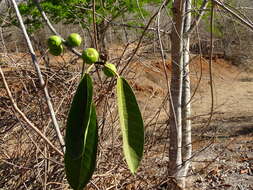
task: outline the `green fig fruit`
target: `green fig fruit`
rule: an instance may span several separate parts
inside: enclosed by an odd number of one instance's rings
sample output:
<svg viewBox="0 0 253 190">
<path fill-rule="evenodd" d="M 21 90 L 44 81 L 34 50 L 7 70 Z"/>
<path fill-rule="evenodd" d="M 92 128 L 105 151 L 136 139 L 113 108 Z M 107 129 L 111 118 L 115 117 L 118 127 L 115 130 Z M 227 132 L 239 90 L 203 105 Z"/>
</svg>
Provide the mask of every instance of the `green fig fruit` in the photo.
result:
<svg viewBox="0 0 253 190">
<path fill-rule="evenodd" d="M 49 47 L 49 51 L 52 55 L 56 56 L 59 56 L 63 51 L 63 46 L 61 45 L 57 46 L 54 47 L 50 48 Z"/>
<path fill-rule="evenodd" d="M 56 35 L 53 35 L 49 37 L 47 43 L 49 48 L 54 49 L 56 47 L 60 46 L 62 42 L 61 38 L 60 37 Z"/>
<path fill-rule="evenodd" d="M 67 45 L 71 47 L 75 47 L 80 46 L 80 45 L 82 41 L 82 40 L 81 36 L 77 33 L 71 33 L 68 38 L 67 41 Z"/>
<path fill-rule="evenodd" d="M 116 75 L 117 71 L 116 66 L 115 65 L 108 62 L 106 62 L 102 70 L 103 70 L 104 74 L 108 77 L 112 77 Z"/>
<path fill-rule="evenodd" d="M 92 48 L 89 48 L 85 49 L 82 53 L 82 57 L 85 63 L 90 64 L 92 64 L 98 61 L 99 59 L 99 54 L 96 49 Z"/>
</svg>

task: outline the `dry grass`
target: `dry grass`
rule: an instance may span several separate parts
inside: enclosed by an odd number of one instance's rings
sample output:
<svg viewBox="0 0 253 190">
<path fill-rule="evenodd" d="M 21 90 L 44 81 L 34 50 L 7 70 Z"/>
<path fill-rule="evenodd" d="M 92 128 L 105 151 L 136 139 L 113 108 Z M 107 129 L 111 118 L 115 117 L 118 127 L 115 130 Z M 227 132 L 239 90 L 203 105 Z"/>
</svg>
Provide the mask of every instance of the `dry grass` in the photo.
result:
<svg viewBox="0 0 253 190">
<path fill-rule="evenodd" d="M 138 175 L 132 176 L 127 168 L 122 154 L 121 145 L 121 137 L 118 122 L 117 111 L 115 105 L 115 92 L 111 88 L 115 85 L 114 80 L 108 80 L 101 74 L 103 87 L 93 72 L 93 78 L 95 86 L 94 100 L 97 106 L 99 123 L 99 137 L 100 135 L 97 169 L 87 189 L 143 189 L 154 188 L 158 185 L 163 182 L 166 171 L 167 161 L 167 149 L 164 145 L 166 141 L 167 136 L 164 123 L 156 124 L 157 128 L 146 134 L 146 142 L 145 156 L 142 166 L 139 170 Z M 15 112 L 12 108 L 2 83 L 0 81 L 0 104 L 1 126 L 0 130 L 1 142 L 0 157 L 1 161 L 0 166 L 0 187 L 4 189 L 67 189 L 68 187 L 65 177 L 63 162 L 63 157 L 56 154 L 46 145 L 40 137 L 30 130 L 26 124 Z M 2 68 L 14 98 L 22 112 L 50 139 L 55 146 L 59 147 L 57 137 L 52 125 L 47 107 L 42 91 L 39 87 L 37 77 L 34 71 L 28 54 L 24 53 L 14 54 L 2 55 Z M 41 60 L 41 68 L 46 81 L 63 135 L 64 131 L 68 109 L 80 77 L 81 64 L 79 60 L 75 60 L 71 55 L 67 54 L 54 60 L 51 56 L 49 61 Z M 162 152 L 152 148 L 159 146 L 164 150 Z M 161 136 L 158 134 L 165 134 Z M 154 165 L 147 164 L 154 163 Z"/>
</svg>

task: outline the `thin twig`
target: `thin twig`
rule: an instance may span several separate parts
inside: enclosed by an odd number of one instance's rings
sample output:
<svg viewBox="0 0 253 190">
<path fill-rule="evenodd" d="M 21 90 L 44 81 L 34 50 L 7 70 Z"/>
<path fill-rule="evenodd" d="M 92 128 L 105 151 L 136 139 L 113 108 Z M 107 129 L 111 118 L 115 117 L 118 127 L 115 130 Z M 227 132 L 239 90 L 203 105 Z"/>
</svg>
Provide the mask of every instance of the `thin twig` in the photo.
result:
<svg viewBox="0 0 253 190">
<path fill-rule="evenodd" d="M 169 80 L 168 74 L 166 70 L 167 70 L 166 67 L 165 56 L 164 52 L 163 45 L 160 32 L 160 17 L 161 17 L 160 13 L 163 7 L 160 7 L 157 18 L 157 34 L 160 48 L 161 58 L 162 56 L 163 68 L 166 80 L 166 85 L 168 90 L 170 91 Z"/>
<path fill-rule="evenodd" d="M 40 5 L 38 0 L 33 0 L 34 3 L 38 9 L 47 25 L 51 31 L 53 33 L 58 36 L 60 36 L 64 44 L 66 41 L 55 29 L 48 18 L 46 14 L 43 10 L 41 6 Z M 69 48 L 69 50 L 78 56 L 81 57 L 81 53 L 77 51 L 77 50 L 73 48 Z"/>
<path fill-rule="evenodd" d="M 94 32 L 93 30 L 94 34 L 93 36 L 94 40 L 94 45 L 95 49 L 99 51 L 98 40 L 97 38 L 98 34 L 97 28 L 96 25 L 96 2 L 97 1 L 93 0 L 92 4 L 92 8 L 93 22 L 93 28 Z M 102 88 L 102 80 L 100 74 L 98 70 L 98 68 L 96 65 L 96 73 L 100 82 Z"/>
<path fill-rule="evenodd" d="M 32 44 L 25 27 L 22 17 L 20 13 L 17 5 L 15 0 L 11 0 L 12 3 L 14 8 L 22 30 L 29 49 L 33 64 L 37 73 L 41 87 L 43 87 L 43 90 L 48 107 L 54 127 L 56 131 L 60 145 L 62 146 L 63 152 L 64 150 L 64 140 L 59 127 L 55 114 L 52 103 L 50 99 L 50 98 L 47 87 L 43 78 L 38 62 L 33 48 Z"/>
<path fill-rule="evenodd" d="M 10 99 L 12 103 L 12 105 L 14 109 L 28 125 L 31 129 L 35 131 L 44 141 L 60 155 L 63 156 L 63 153 L 55 147 L 49 139 L 34 125 L 26 116 L 18 107 L 16 103 L 13 98 L 13 97 L 9 88 L 3 72 L 1 66 L 0 67 L 0 74 L 3 80 L 4 86 L 7 92 L 8 96 Z"/>
<path fill-rule="evenodd" d="M 3 35 L 3 30 L 2 26 L 4 25 L 4 22 L 3 22 L 0 27 L 0 37 L 2 42 L 3 50 L 4 53 L 7 54 L 7 49 Z M 8 15 L 7 15 L 2 19 L 5 20 L 6 19 Z"/>
<path fill-rule="evenodd" d="M 94 46 L 98 51 L 98 45 L 97 36 L 98 32 L 97 34 L 96 19 L 96 14 L 95 16 L 96 8 L 96 2 L 97 1 L 93 0 L 92 5 L 92 9 L 93 23 L 94 37 Z"/>
<path fill-rule="evenodd" d="M 213 80 L 212 66 L 213 50 L 213 29 L 214 15 L 214 11 L 215 7 L 214 7 L 215 5 L 213 1 L 212 3 L 211 10 L 210 27 L 210 45 L 211 49 L 210 51 L 209 68 L 210 85 L 211 101 L 211 107 L 210 116 L 207 123 L 207 126 L 209 126 L 211 122 L 213 116 L 214 108 L 214 97 Z"/>
<path fill-rule="evenodd" d="M 253 26 L 252 24 L 248 22 L 239 15 L 227 7 L 221 2 L 216 0 L 212 0 L 213 3 L 219 6 L 231 14 L 235 17 L 241 22 L 248 27 L 253 31 Z"/>
<path fill-rule="evenodd" d="M 135 49 L 132 55 L 128 61 L 125 65 L 124 67 L 120 72 L 120 74 L 122 74 L 132 60 L 139 49 L 141 44 L 146 32 L 148 29 L 153 20 L 157 15 L 160 11 L 160 7 L 162 7 L 166 6 L 169 2 L 171 0 L 164 0 L 162 4 L 159 8 L 152 16 L 149 20 L 148 23 L 143 31 L 141 36 Z"/>
</svg>

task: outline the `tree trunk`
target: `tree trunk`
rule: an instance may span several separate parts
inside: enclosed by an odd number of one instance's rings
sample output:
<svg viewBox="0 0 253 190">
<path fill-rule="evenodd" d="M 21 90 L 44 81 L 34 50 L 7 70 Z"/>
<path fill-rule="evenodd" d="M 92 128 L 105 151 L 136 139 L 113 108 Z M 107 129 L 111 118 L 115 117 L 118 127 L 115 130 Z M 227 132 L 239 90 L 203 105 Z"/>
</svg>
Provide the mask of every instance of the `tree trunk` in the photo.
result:
<svg viewBox="0 0 253 190">
<path fill-rule="evenodd" d="M 174 177 L 177 183 L 181 188 L 185 188 L 186 176 L 188 172 L 190 164 L 190 159 L 192 154 L 191 137 L 191 123 L 190 119 L 191 109 L 190 100 L 191 96 L 190 89 L 189 62 L 190 58 L 189 51 L 190 40 L 190 36 L 187 32 L 191 26 L 191 0 L 175 0 L 173 6 L 173 21 L 174 25 L 171 36 L 172 44 L 172 67 L 171 90 L 171 94 L 172 98 L 170 108 L 171 117 L 170 122 L 170 142 L 169 159 L 170 157 L 169 172 L 170 176 Z M 172 185 L 168 188 L 173 189 L 179 189 L 174 185 Z"/>
<path fill-rule="evenodd" d="M 181 179 L 182 155 L 182 111 L 181 107 L 182 95 L 183 61 L 183 31 L 184 21 L 183 17 L 185 9 L 185 0 L 175 0 L 173 4 L 173 24 L 174 24 L 171 35 L 172 44 L 171 49 L 172 65 L 171 88 L 170 114 L 170 138 L 169 157 L 170 161 L 169 166 L 169 175 L 175 178 L 176 181 L 180 186 L 182 183 Z M 172 184 L 169 189 L 175 189 Z"/>
<path fill-rule="evenodd" d="M 185 9 L 186 15 L 185 13 L 184 28 L 184 36 L 183 40 L 184 44 L 183 55 L 183 77 L 182 98 L 182 118 L 183 140 L 182 142 L 183 146 L 183 166 L 182 170 L 183 174 L 183 182 L 182 187 L 185 188 L 186 176 L 188 172 L 190 164 L 190 160 L 192 155 L 192 151 L 191 126 L 191 122 L 190 118 L 191 114 L 191 106 L 190 101 L 191 97 L 190 80 L 190 70 L 189 66 L 190 62 L 190 53 L 189 49 L 190 45 L 190 34 L 187 33 L 191 26 L 191 0 L 187 0 L 186 3 Z"/>
</svg>

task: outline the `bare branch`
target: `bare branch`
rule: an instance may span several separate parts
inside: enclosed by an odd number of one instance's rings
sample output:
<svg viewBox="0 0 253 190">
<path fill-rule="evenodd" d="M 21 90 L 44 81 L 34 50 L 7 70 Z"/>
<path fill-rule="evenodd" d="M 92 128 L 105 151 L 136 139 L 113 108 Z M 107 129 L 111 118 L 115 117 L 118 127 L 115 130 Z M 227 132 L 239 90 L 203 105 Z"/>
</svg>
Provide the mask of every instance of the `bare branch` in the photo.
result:
<svg viewBox="0 0 253 190">
<path fill-rule="evenodd" d="M 231 14 L 235 17 L 241 22 L 248 27 L 253 31 L 253 25 L 244 19 L 239 15 L 235 12 L 226 6 L 225 7 L 224 3 L 221 2 L 216 0 L 212 0 L 213 2 L 214 3 L 222 8 Z"/>
<path fill-rule="evenodd" d="M 33 64 L 37 73 L 41 87 L 43 88 L 43 90 L 46 100 L 53 123 L 58 137 L 60 143 L 64 151 L 64 140 L 59 127 L 55 114 L 52 103 L 51 102 L 47 87 L 44 80 L 38 63 L 33 47 L 27 32 L 20 13 L 17 5 L 15 0 L 11 0 L 11 1 L 13 5 L 22 30 L 27 43 L 27 45 L 29 49 Z"/>
<path fill-rule="evenodd" d="M 53 26 L 45 13 L 41 7 L 38 0 L 33 0 L 34 3 L 38 9 L 47 25 L 51 31 L 53 33 L 58 36 L 60 36 L 64 44 L 67 41 L 57 32 Z M 69 50 L 78 56 L 81 57 L 81 53 L 77 51 L 77 50 L 73 48 L 69 48 Z"/>
<path fill-rule="evenodd" d="M 209 74 L 210 86 L 211 102 L 210 115 L 207 122 L 206 126 L 209 127 L 213 117 L 214 109 L 214 92 L 213 75 L 213 43 L 213 34 L 214 22 L 214 18 L 215 4 L 216 3 L 212 2 L 211 10 L 210 27 L 210 45 L 211 49 L 210 51 L 209 68 Z"/>
<path fill-rule="evenodd" d="M 114 20 L 118 17 L 116 16 L 110 19 L 108 19 L 102 15 L 96 12 L 95 11 L 95 15 L 99 17 L 104 20 L 107 24 L 112 26 L 127 27 L 129 28 L 140 29 L 144 30 L 146 28 L 143 26 L 132 25 L 125 23 L 120 23 L 112 21 Z M 76 6 L 77 8 L 82 9 L 86 11 L 91 11 L 92 13 L 92 9 L 87 8 L 78 6 Z M 160 31 L 159 32 L 167 34 L 170 34 L 170 32 L 165 30 L 160 29 Z M 146 30 L 150 31 L 157 31 L 157 29 L 152 27 L 151 27 Z M 127 10 L 123 10 L 120 12 L 124 12 Z"/>
<path fill-rule="evenodd" d="M 200 8 L 200 12 L 197 17 L 191 25 L 189 29 L 185 34 L 185 35 L 189 35 L 196 27 L 199 23 L 201 19 L 204 14 L 206 8 L 208 4 L 208 0 L 204 0 Z"/>
<path fill-rule="evenodd" d="M 125 66 L 124 67 L 121 71 L 120 74 L 124 73 L 123 72 L 127 67 L 132 60 L 139 49 L 140 46 L 144 36 L 149 27 L 153 20 L 158 14 L 160 12 L 161 8 L 162 7 L 166 6 L 170 1 L 171 0 L 164 0 L 162 4 L 159 8 L 152 16 L 149 20 L 148 23 L 143 31 L 141 36 L 135 49 L 132 55 L 129 59 Z"/>
<path fill-rule="evenodd" d="M 49 139 L 45 136 L 26 116 L 18 107 L 14 100 L 10 90 L 9 88 L 3 72 L 1 66 L 0 67 L 0 74 L 3 80 L 4 86 L 7 92 L 8 96 L 10 99 L 12 103 L 12 105 L 14 109 L 28 125 L 31 129 L 35 131 L 44 141 L 60 155 L 63 156 L 63 153 L 55 147 Z"/>
<path fill-rule="evenodd" d="M 92 2 L 92 11 L 93 25 L 94 34 L 93 39 L 94 37 L 94 46 L 97 50 L 98 49 L 98 45 L 97 34 L 96 19 L 96 14 L 95 16 L 96 8 L 96 1 L 94 0 Z"/>
</svg>

